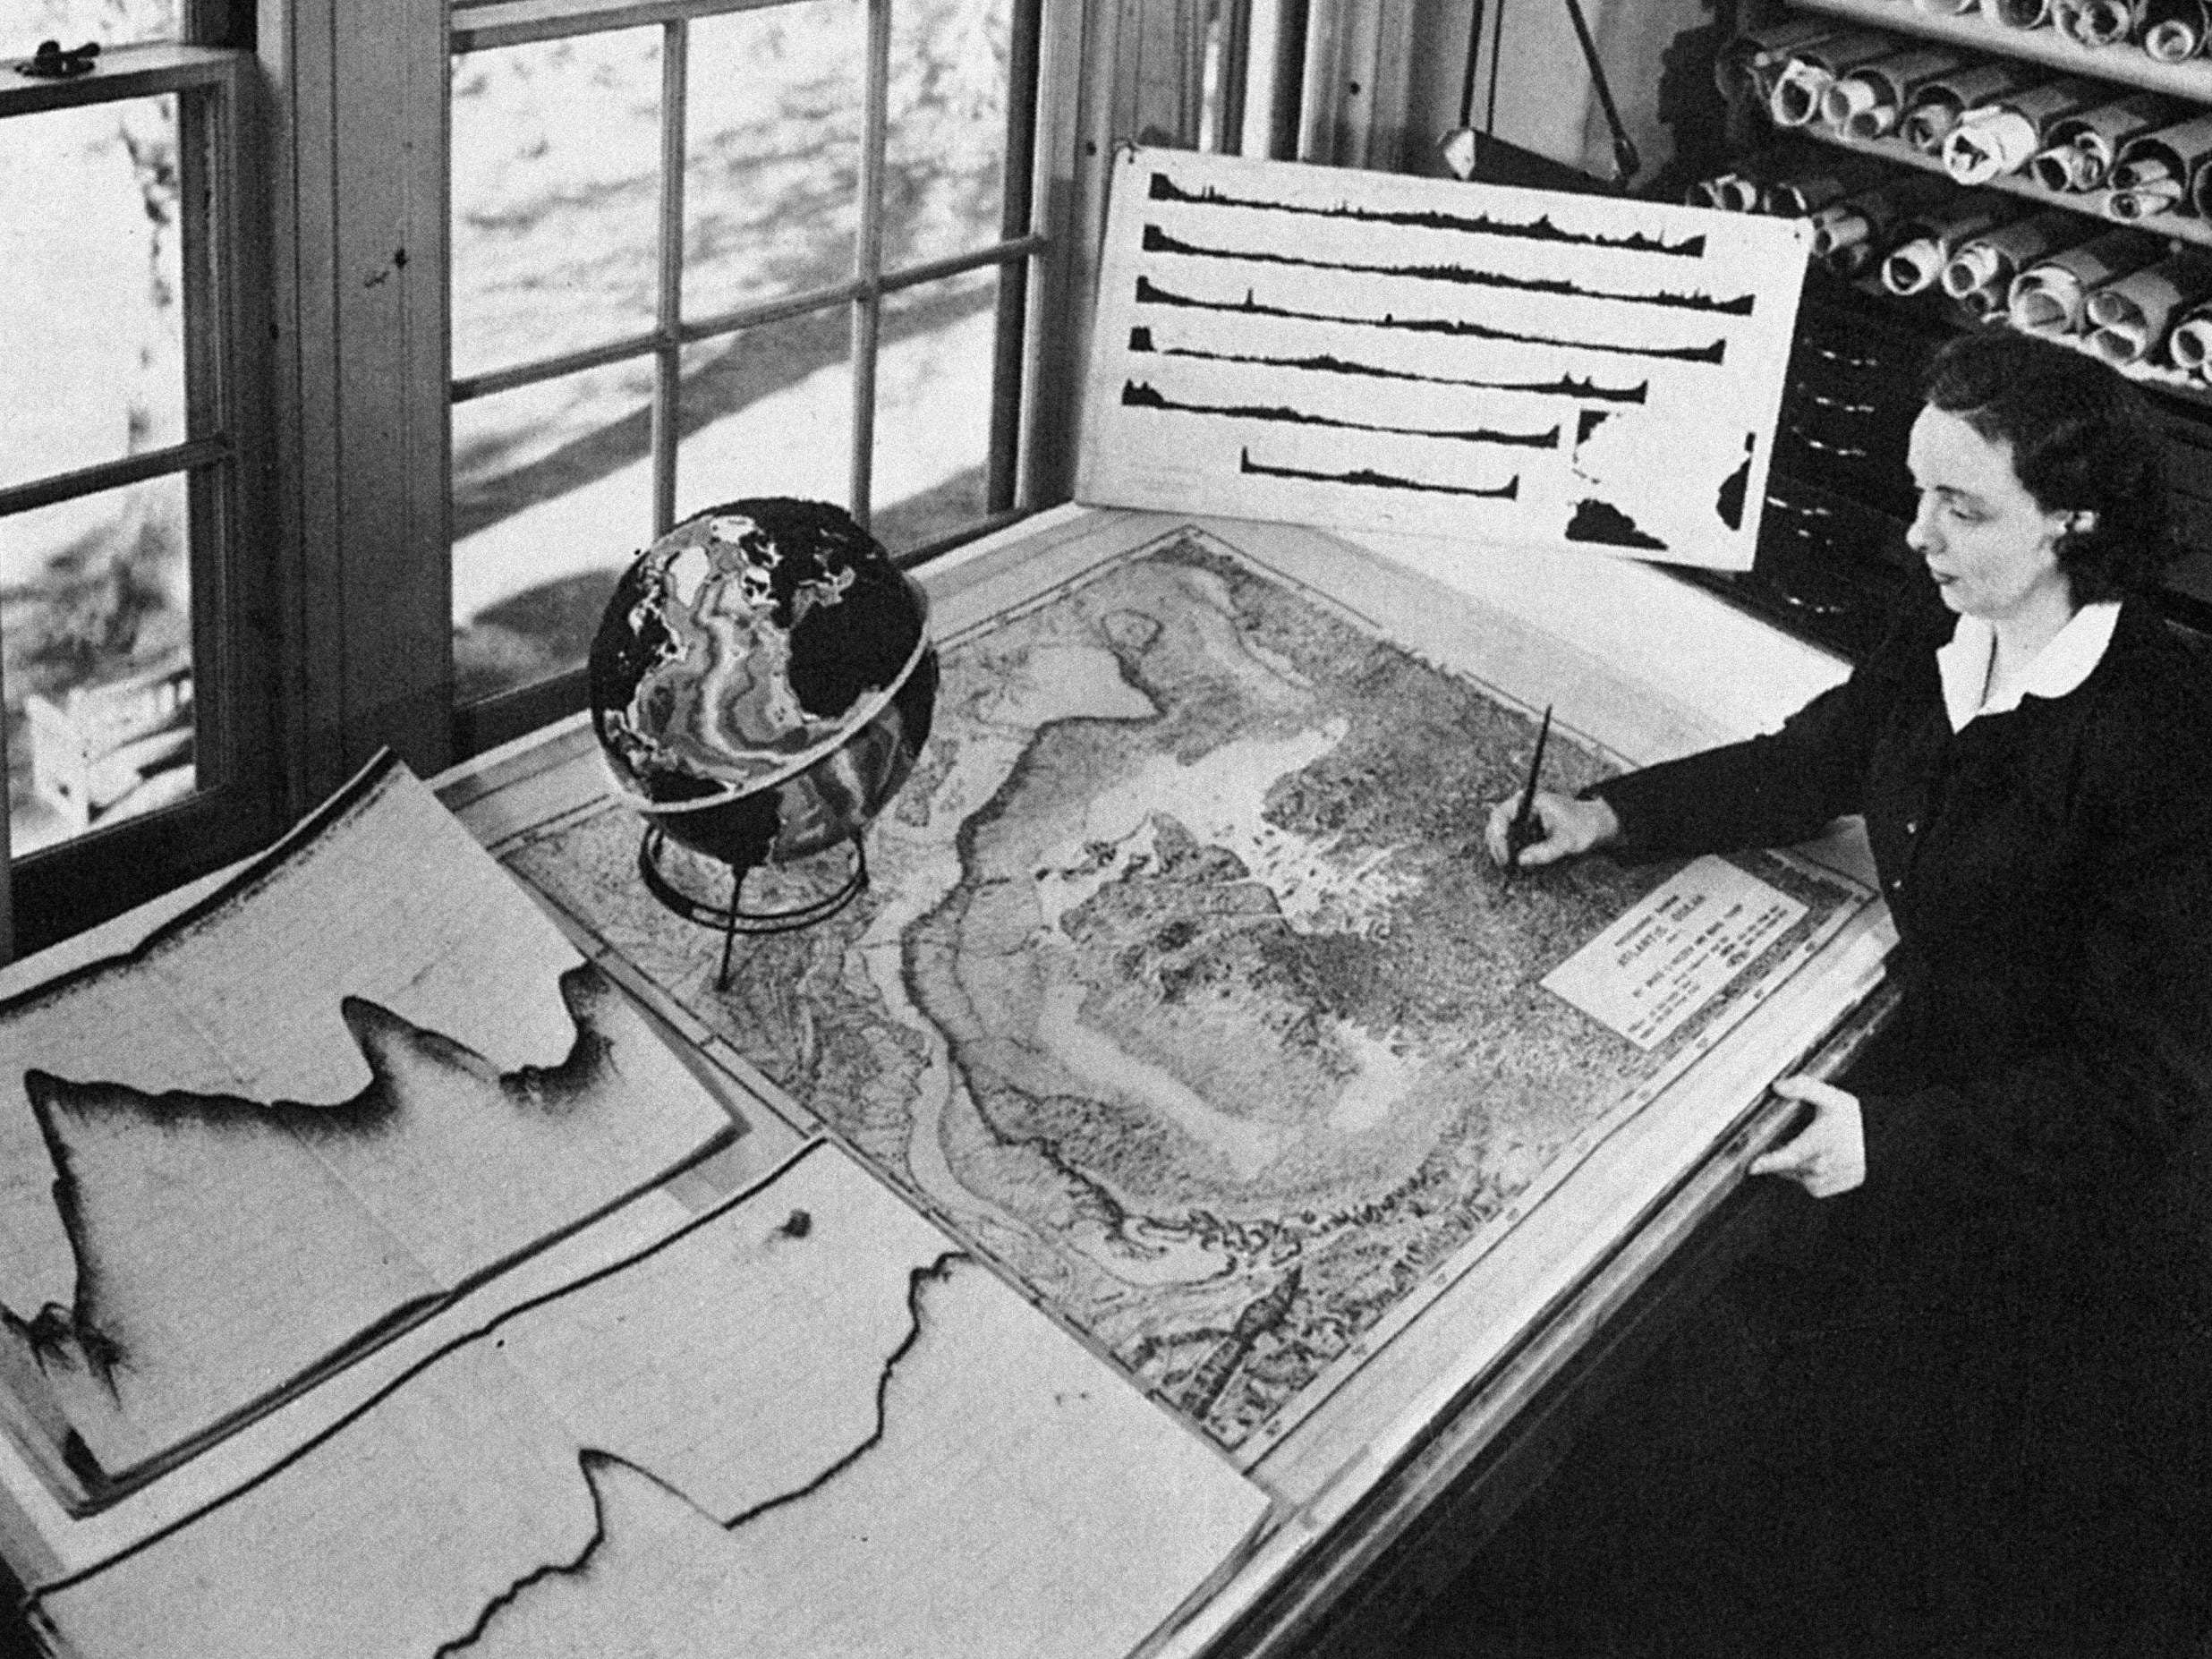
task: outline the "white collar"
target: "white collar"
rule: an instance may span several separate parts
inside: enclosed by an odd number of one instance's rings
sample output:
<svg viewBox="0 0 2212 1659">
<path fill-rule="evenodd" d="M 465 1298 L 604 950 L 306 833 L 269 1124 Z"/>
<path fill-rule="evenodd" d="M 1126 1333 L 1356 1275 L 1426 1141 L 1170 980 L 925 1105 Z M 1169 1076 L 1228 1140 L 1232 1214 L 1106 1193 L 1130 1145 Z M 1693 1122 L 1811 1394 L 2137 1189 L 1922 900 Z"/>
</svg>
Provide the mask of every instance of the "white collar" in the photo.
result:
<svg viewBox="0 0 2212 1659">
<path fill-rule="evenodd" d="M 1950 642 L 1936 652 L 1949 721 L 1955 733 L 1978 716 L 2012 711 L 2027 694 L 2048 699 L 2063 696 L 2078 688 L 2099 663 L 2109 646 L 2120 609 L 2119 600 L 2083 605 L 2038 653 L 2011 696 L 1994 701 L 1983 700 L 1995 645 L 1995 632 L 1986 620 L 1961 615 Z"/>
</svg>

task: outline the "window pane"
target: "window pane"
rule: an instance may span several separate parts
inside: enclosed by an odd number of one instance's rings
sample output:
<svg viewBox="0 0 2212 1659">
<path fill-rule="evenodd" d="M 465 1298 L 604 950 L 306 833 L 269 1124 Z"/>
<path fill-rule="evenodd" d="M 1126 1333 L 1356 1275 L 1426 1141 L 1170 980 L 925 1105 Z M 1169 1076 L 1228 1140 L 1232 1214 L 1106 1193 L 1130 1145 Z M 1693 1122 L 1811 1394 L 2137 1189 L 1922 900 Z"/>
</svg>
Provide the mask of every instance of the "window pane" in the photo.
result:
<svg viewBox="0 0 2212 1659">
<path fill-rule="evenodd" d="M 195 787 L 186 485 L 180 475 L 0 519 L 0 679 L 4 681 L 12 852 L 18 855 L 91 828 L 170 804 Z"/>
<path fill-rule="evenodd" d="M 176 99 L 166 96 L 14 117 L 0 125 L 0 336 L 8 395 L 0 400 L 0 485 L 18 483 L 176 442 L 183 438 L 182 267 L 177 206 Z"/>
<path fill-rule="evenodd" d="M 642 28 L 467 54 L 455 59 L 452 89 L 452 298 L 454 370 L 458 378 L 544 359 L 646 330 L 655 316 L 659 143 L 660 30 Z"/>
<path fill-rule="evenodd" d="M 985 515 L 998 272 L 986 269 L 895 295 L 885 302 L 878 372 L 872 531 L 896 554 L 942 539 L 978 521 Z"/>
<path fill-rule="evenodd" d="M 785 496 L 849 506 L 849 474 L 852 441 L 849 310 L 839 306 L 693 347 L 685 354 L 676 497 L 677 518 L 740 498 Z"/>
<path fill-rule="evenodd" d="M 963 251 L 996 241 L 1001 234 L 1011 0 L 894 0 L 885 189 L 883 259 L 887 269 Z"/>
<path fill-rule="evenodd" d="M 651 359 L 641 360 L 459 404 L 453 412 L 455 516 L 453 568 L 456 702 L 464 705 L 581 664 L 616 573 L 652 535 L 650 441 Z"/>
<path fill-rule="evenodd" d="M 8 7 L 5 31 L 0 31 L 0 57 L 30 57 L 42 40 L 55 38 L 64 48 L 74 48 L 89 40 L 100 42 L 104 49 L 125 44 L 174 38 L 180 33 L 178 0 L 30 0 L 30 4 Z"/>
<path fill-rule="evenodd" d="M 791 4 L 699 21 L 691 26 L 687 146 L 685 314 L 694 319 L 714 316 L 761 297 L 826 286 L 851 276 L 865 70 L 865 14 L 860 0 L 798 0 Z"/>
</svg>

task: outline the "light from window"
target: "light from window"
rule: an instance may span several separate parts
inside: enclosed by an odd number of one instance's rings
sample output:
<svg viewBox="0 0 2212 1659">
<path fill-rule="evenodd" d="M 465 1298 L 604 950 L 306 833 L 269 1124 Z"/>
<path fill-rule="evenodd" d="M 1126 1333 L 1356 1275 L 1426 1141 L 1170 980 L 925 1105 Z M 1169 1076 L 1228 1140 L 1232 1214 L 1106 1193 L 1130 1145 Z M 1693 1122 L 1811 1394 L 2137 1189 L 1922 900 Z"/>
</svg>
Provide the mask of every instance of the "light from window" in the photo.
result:
<svg viewBox="0 0 2212 1659">
<path fill-rule="evenodd" d="M 461 705 L 575 668 L 619 566 L 675 519 L 740 496 L 793 495 L 847 506 L 898 552 L 956 535 L 1006 506 L 1012 470 L 1003 330 L 1001 272 L 1040 251 L 1025 221 L 1009 225 L 1006 166 L 1015 0 L 788 0 L 783 4 L 553 41 L 463 49 L 454 64 L 455 621 Z M 885 115 L 879 135 L 869 130 L 872 84 Z"/>
<path fill-rule="evenodd" d="M 8 396 L 0 399 L 0 488 L 26 487 L 179 445 L 186 438 L 183 266 L 178 208 L 176 98 L 166 95 L 25 115 L 0 123 L 0 298 Z M 94 826 L 174 801 L 192 787 L 188 501 L 182 473 L 77 495 L 0 516 L 0 676 L 5 687 L 11 852 L 18 856 Z"/>
<path fill-rule="evenodd" d="M 895 554 L 943 540 L 988 515 L 987 480 L 991 433 L 996 273 L 985 270 L 900 292 L 884 302 L 877 380 L 872 532 Z"/>
<path fill-rule="evenodd" d="M 709 319 L 766 298 L 826 289 L 851 276 L 859 221 L 858 192 L 866 72 L 866 11 L 860 0 L 798 0 L 790 4 L 702 20 L 690 28 L 682 308 L 686 319 Z"/>
<path fill-rule="evenodd" d="M 456 59 L 452 89 L 452 331 L 455 373 L 462 379 L 639 335 L 654 326 L 661 30 L 646 27 L 489 50 Z"/>
</svg>

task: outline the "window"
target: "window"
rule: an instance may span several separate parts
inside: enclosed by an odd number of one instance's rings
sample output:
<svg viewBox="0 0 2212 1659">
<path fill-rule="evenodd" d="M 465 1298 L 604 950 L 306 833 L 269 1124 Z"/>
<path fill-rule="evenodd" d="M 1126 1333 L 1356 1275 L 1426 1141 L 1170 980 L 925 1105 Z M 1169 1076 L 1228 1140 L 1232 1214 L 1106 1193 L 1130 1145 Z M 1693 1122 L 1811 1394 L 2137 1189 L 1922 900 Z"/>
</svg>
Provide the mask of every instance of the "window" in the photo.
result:
<svg viewBox="0 0 2212 1659">
<path fill-rule="evenodd" d="M 0 607 L 18 949 L 48 942 L 259 845 L 386 745 L 425 775 L 576 707 L 585 641 L 614 570 L 675 517 L 740 495 L 803 492 L 843 502 L 908 559 L 1066 492 L 1102 183 L 1117 140 L 1195 143 L 1286 126 L 1304 0 L 21 0 L 0 52 L 100 39 L 99 67 L 69 80 L 0 74 Z M 32 695 L 93 734 L 82 786 L 36 779 Z"/>
<path fill-rule="evenodd" d="M 166 0 L 94 6 L 42 0 L 0 48 L 30 55 L 43 38 L 72 48 L 95 37 L 81 14 L 92 14 L 106 44 L 87 73 L 0 74 L 0 311 L 7 315 L 0 407 L 0 681 L 5 691 L 6 823 L 17 948 L 33 949 L 251 847 L 273 830 L 273 689 L 250 630 L 266 606 L 267 319 L 257 296 L 257 162 L 251 53 L 183 41 Z"/>
<path fill-rule="evenodd" d="M 515 735 L 581 703 L 581 664 L 601 606 L 629 555 L 692 512 L 740 496 L 793 495 L 839 502 L 898 555 L 915 555 L 1008 516 L 1016 501 L 1026 300 L 1045 240 L 1032 230 L 1030 183 L 1041 12 L 1037 0 L 455 0 L 451 27 L 452 584 L 455 698 L 464 753 Z"/>
</svg>

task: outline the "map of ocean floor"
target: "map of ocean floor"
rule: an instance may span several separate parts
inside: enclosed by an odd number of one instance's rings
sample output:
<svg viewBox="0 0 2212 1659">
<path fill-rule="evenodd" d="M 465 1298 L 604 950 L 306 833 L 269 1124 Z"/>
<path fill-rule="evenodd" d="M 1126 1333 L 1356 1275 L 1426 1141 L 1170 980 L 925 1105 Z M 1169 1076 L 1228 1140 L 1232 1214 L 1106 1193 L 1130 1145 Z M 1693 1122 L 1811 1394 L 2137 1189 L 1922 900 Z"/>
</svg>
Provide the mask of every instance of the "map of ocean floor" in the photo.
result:
<svg viewBox="0 0 2212 1659">
<path fill-rule="evenodd" d="M 1476 840 L 1489 804 L 1517 787 L 1535 744 L 1534 722 L 1502 693 L 1417 658 L 1328 597 L 1259 566 L 1218 539 L 1187 532 L 1109 561 L 940 642 L 944 678 L 932 743 L 902 798 L 869 830 L 872 884 L 844 915 L 803 933 L 740 940 L 728 989 L 715 989 L 719 939 L 668 917 L 634 879 L 637 820 L 613 806 L 565 819 L 510 849 L 513 866 L 949 1227 L 1243 1460 L 1255 1457 L 1718 1040 L 1869 901 L 1866 891 L 1811 864 L 1765 853 L 1730 862 L 1802 914 L 1647 1050 L 1589 1017 L 1539 983 L 1680 868 L 1624 869 L 1601 858 L 1524 878 L 1494 870 Z M 1571 791 L 1607 770 L 1587 745 L 1555 725 L 1545 781 Z M 747 902 L 770 906 L 811 875 L 763 872 Z"/>
</svg>

